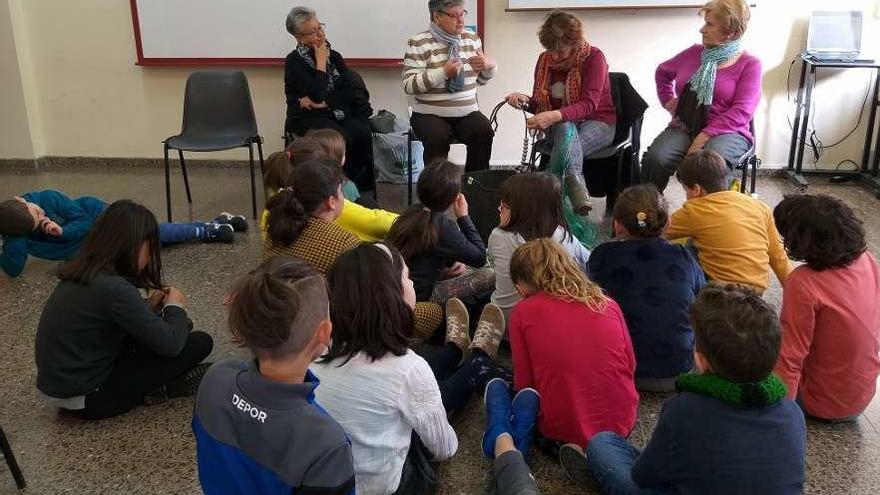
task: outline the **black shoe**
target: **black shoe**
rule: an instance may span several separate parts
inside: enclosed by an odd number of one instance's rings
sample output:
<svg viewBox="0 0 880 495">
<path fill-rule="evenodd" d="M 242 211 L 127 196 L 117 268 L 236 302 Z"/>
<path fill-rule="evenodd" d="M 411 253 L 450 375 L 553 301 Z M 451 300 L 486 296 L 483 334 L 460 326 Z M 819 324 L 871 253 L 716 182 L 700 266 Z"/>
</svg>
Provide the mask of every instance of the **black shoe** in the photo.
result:
<svg viewBox="0 0 880 495">
<path fill-rule="evenodd" d="M 205 374 L 213 363 L 201 363 L 190 370 L 171 381 L 165 386 L 168 398 L 172 398 L 193 396 L 197 393 L 200 383 Z"/>
<path fill-rule="evenodd" d="M 559 450 L 559 459 L 562 469 L 570 480 L 577 486 L 581 488 L 586 488 L 592 485 L 592 481 L 587 468 L 586 457 L 582 448 L 574 444 L 569 443 L 562 446 Z"/>
<path fill-rule="evenodd" d="M 205 223 L 205 232 L 202 241 L 208 243 L 218 242 L 231 243 L 234 241 L 234 229 L 231 224 L 217 223 Z"/>
<path fill-rule="evenodd" d="M 249 227 L 247 220 L 243 215 L 236 215 L 226 212 L 221 212 L 217 217 L 212 220 L 212 223 L 225 224 L 231 225 L 235 232 L 246 232 Z"/>
</svg>

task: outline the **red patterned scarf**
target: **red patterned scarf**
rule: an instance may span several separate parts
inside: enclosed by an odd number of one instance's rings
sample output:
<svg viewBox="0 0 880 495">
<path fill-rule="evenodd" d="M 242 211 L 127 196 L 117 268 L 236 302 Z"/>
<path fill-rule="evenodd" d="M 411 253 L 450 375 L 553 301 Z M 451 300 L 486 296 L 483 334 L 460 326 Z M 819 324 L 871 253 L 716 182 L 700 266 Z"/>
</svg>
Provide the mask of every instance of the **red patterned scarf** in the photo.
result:
<svg viewBox="0 0 880 495">
<path fill-rule="evenodd" d="M 581 72 L 582 64 L 589 56 L 591 52 L 591 46 L 586 40 L 582 40 L 580 45 L 572 56 L 562 61 L 553 61 L 546 50 L 539 57 L 533 93 L 537 100 L 539 106 L 534 110 L 538 113 L 551 110 L 550 93 L 551 80 L 550 75 L 551 70 L 568 70 L 566 78 L 566 93 L 563 104 L 567 105 L 580 100 L 580 94 L 582 82 Z"/>
</svg>

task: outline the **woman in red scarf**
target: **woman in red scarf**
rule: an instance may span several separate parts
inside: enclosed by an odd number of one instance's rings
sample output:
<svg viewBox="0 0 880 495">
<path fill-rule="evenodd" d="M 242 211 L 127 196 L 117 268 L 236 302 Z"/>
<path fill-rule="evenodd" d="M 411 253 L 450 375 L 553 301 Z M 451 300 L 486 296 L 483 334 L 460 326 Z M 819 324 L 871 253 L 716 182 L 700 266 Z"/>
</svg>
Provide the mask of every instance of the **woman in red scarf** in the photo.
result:
<svg viewBox="0 0 880 495">
<path fill-rule="evenodd" d="M 535 69 L 533 93 L 531 97 L 522 93 L 513 92 L 506 97 L 509 104 L 517 108 L 522 107 L 534 114 L 527 122 L 528 128 L 547 132 L 554 147 L 554 152 L 565 153 L 567 190 L 576 214 L 587 215 L 592 208 L 587 192 L 582 171 L 583 158 L 612 144 L 615 132 L 616 116 L 611 93 L 607 62 L 603 53 L 585 40 L 582 24 L 574 15 L 557 10 L 550 13 L 538 32 L 539 41 L 545 50 L 539 57 Z M 566 139 L 570 132 L 576 133 L 577 139 Z M 566 149 L 556 147 L 569 143 Z"/>
</svg>

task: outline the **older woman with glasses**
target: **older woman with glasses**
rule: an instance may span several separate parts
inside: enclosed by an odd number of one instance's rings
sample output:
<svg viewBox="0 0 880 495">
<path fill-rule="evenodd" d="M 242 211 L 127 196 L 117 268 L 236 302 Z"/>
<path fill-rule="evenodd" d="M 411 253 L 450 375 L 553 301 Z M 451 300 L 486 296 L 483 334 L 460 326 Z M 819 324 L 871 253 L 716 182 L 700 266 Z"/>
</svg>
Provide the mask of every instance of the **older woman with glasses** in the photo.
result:
<svg viewBox="0 0 880 495">
<path fill-rule="evenodd" d="M 294 7 L 287 16 L 286 29 L 297 41 L 297 47 L 288 54 L 285 60 L 285 92 L 287 103 L 287 117 L 284 131 L 289 135 L 304 135 L 308 130 L 328 128 L 338 131 L 345 139 L 346 149 L 344 169 L 346 176 L 354 182 L 361 191 L 372 190 L 374 186 L 372 138 L 368 120 L 372 111 L 369 105 L 368 94 L 359 75 L 348 69 L 341 55 L 331 47 L 325 36 L 325 24 L 320 22 L 314 10 L 304 7 Z"/>
<path fill-rule="evenodd" d="M 760 59 L 742 50 L 742 39 L 751 15 L 747 0 L 714 0 L 705 4 L 700 12 L 704 17 L 705 23 L 701 29 L 702 43 L 691 46 L 663 63 L 657 68 L 655 76 L 658 97 L 662 105 L 673 116 L 670 125 L 659 134 L 647 150 L 642 161 L 642 181 L 654 183 L 662 192 L 680 162 L 687 156 L 704 148 L 721 154 L 731 169 L 755 141 L 749 126 L 761 97 L 762 69 Z"/>
<path fill-rule="evenodd" d="M 429 29 L 413 36 L 409 40 L 404 60 L 403 79 L 404 91 L 413 97 L 411 123 L 414 132 L 425 146 L 424 157 L 426 163 L 446 158 L 453 137 L 467 146 L 466 171 L 488 169 L 494 133 L 488 120 L 479 110 L 476 89 L 486 84 L 496 73 L 496 62 L 483 53 L 481 39 L 474 33 L 464 28 L 464 20 L 467 14 L 462 0 L 430 0 L 428 4 L 431 21 Z"/>
</svg>

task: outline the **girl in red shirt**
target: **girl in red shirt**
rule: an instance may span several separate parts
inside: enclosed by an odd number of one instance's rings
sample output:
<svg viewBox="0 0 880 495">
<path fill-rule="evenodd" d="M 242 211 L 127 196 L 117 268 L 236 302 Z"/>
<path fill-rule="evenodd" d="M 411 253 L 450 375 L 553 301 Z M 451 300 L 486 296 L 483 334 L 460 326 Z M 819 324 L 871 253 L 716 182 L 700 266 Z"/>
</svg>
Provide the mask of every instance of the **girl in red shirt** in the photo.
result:
<svg viewBox="0 0 880 495">
<path fill-rule="evenodd" d="M 531 241 L 517 248 L 513 255 L 510 266 L 511 278 L 523 298 L 512 311 L 509 330 L 514 366 L 514 382 L 516 390 L 531 386 L 539 392 L 541 399 L 538 425 L 540 433 L 548 439 L 556 442 L 586 445 L 596 432 L 609 430 L 626 437 L 635 424 L 639 398 L 634 385 L 635 357 L 624 317 L 617 303 L 603 294 L 601 288 L 588 279 L 565 251 L 550 239 L 543 238 Z"/>
</svg>

